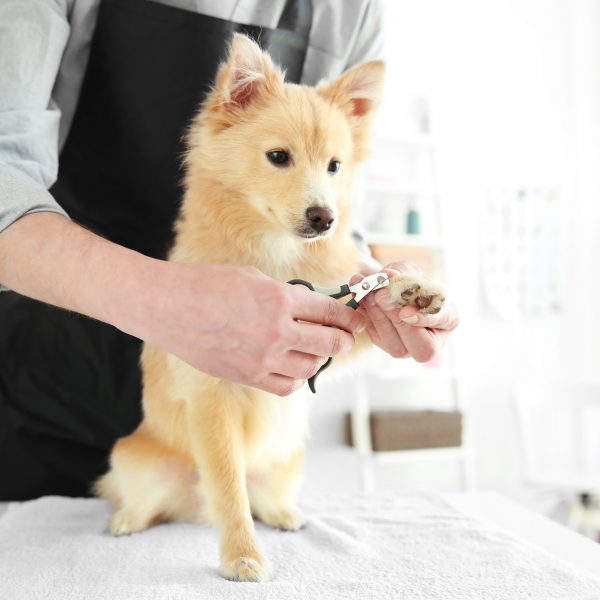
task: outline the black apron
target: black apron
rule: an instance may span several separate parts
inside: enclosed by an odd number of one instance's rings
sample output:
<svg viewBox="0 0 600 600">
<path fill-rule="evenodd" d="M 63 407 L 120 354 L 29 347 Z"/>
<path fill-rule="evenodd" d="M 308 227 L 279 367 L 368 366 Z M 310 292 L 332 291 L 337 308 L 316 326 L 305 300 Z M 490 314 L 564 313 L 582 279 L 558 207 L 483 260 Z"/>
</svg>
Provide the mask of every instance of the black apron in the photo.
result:
<svg viewBox="0 0 600 600">
<path fill-rule="evenodd" d="M 60 157 L 58 178 L 50 192 L 74 220 L 110 240 L 156 258 L 164 258 L 172 242 L 174 222 L 181 197 L 183 133 L 213 81 L 218 64 L 225 58 L 228 42 L 233 32 L 243 32 L 259 42 L 285 70 L 287 81 L 300 82 L 312 19 L 311 0 L 288 0 L 276 30 L 243 25 L 143 0 L 102 0 L 88 63 L 73 124 Z M 0 500 L 24 500 L 48 494 L 89 495 L 91 483 L 107 468 L 108 453 L 116 439 L 131 432 L 141 420 L 140 341 L 103 323 L 49 306 L 10 292 L 0 293 Z"/>
</svg>

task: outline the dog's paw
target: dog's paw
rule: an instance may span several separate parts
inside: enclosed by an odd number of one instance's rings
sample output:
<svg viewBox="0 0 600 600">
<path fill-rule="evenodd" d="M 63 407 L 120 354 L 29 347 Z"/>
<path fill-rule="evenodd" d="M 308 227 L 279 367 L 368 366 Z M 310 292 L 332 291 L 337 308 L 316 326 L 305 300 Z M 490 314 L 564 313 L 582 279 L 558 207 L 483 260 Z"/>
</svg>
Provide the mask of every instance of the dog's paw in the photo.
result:
<svg viewBox="0 0 600 600">
<path fill-rule="evenodd" d="M 111 516 L 107 525 L 107 529 L 113 536 L 120 536 L 127 535 L 141 531 L 147 528 L 148 525 L 146 521 L 139 518 L 133 511 L 125 509 L 120 509 Z"/>
<path fill-rule="evenodd" d="M 303 513 L 297 508 L 292 506 L 276 510 L 273 510 L 259 516 L 260 520 L 264 523 L 283 530 L 290 531 L 296 531 L 302 528 L 305 524 L 305 519 Z"/>
<path fill-rule="evenodd" d="M 230 561 L 223 561 L 221 564 L 221 572 L 225 578 L 232 581 L 249 582 L 262 582 L 270 579 L 271 570 L 268 561 L 262 557 L 255 558 L 245 557 L 239 557 Z"/>
<path fill-rule="evenodd" d="M 424 314 L 438 314 L 442 308 L 445 301 L 445 293 L 439 285 L 411 275 L 403 275 L 403 276 L 390 280 L 389 291 L 390 296 L 400 307 L 410 305 L 416 306 Z"/>
</svg>

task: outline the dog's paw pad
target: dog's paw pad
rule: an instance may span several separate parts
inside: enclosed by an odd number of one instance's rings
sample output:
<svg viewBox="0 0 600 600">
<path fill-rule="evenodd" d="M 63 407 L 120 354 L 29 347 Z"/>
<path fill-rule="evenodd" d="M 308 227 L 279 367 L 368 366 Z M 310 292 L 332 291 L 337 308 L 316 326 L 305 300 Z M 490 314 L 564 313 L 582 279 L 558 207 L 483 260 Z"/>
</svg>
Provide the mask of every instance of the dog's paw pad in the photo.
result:
<svg viewBox="0 0 600 600">
<path fill-rule="evenodd" d="M 406 301 L 410 301 L 417 293 L 420 289 L 420 287 L 417 283 L 413 285 L 409 285 L 409 286 L 402 289 L 401 294 L 400 294 L 402 299 Z"/>
<path fill-rule="evenodd" d="M 222 563 L 221 570 L 224 577 L 232 581 L 249 582 L 260 582 L 268 580 L 270 576 L 270 569 L 268 561 L 263 558 L 259 559 L 247 557 L 239 557 L 226 563 Z"/>
<path fill-rule="evenodd" d="M 421 310 L 430 306 L 434 297 L 433 295 L 424 295 L 420 296 L 415 297 L 415 303 Z"/>
<path fill-rule="evenodd" d="M 418 307 L 421 313 L 428 314 L 438 314 L 442 308 L 445 301 L 445 295 L 441 287 L 436 284 L 426 281 L 416 277 L 405 275 L 390 281 L 389 292 L 392 299 L 400 306 L 412 305 Z"/>
</svg>

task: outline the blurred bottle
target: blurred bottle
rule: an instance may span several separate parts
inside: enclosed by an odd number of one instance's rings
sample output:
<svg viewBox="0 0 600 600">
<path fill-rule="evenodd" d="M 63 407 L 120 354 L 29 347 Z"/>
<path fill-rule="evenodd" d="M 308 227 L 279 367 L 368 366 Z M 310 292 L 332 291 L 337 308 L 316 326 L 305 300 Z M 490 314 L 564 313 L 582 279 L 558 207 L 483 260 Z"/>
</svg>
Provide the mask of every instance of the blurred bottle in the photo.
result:
<svg viewBox="0 0 600 600">
<path fill-rule="evenodd" d="M 420 216 L 416 206 L 416 202 L 413 197 L 409 202 L 406 225 L 406 233 L 413 235 L 419 235 L 421 231 Z"/>
</svg>

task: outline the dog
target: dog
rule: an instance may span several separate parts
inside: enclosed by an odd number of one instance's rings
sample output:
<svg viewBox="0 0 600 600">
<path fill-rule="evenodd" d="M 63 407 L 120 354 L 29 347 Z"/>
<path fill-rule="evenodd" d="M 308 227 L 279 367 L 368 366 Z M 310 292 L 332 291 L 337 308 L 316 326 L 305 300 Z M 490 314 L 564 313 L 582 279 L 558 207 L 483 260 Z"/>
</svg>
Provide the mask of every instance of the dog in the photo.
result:
<svg viewBox="0 0 600 600">
<path fill-rule="evenodd" d="M 233 36 L 227 60 L 220 66 L 214 86 L 189 128 L 184 197 L 169 261 L 252 265 L 276 280 L 307 279 L 319 285 L 335 287 L 360 270 L 361 256 L 350 231 L 350 197 L 353 170 L 367 157 L 370 126 L 382 93 L 385 65 L 377 60 L 352 68 L 333 83 L 312 87 L 285 83 L 283 73 L 253 41 L 242 35 Z M 226 578 L 239 581 L 264 581 L 271 569 L 256 540 L 253 517 L 282 530 L 300 530 L 305 520 L 296 503 L 302 476 L 303 452 L 308 420 L 307 403 L 295 397 L 280 397 L 204 374 L 164 350 L 147 344 L 142 354 L 144 420 L 134 433 L 117 441 L 110 456 L 110 470 L 96 482 L 96 494 L 113 502 L 114 511 L 107 528 L 114 535 L 131 534 L 160 522 L 178 520 L 215 523 L 221 527 L 221 572 Z M 390 292 L 400 305 L 413 303 L 426 312 L 438 312 L 444 295 L 432 285 L 410 276 L 391 281 Z M 365 332 L 357 337 L 369 343 Z"/>
</svg>

